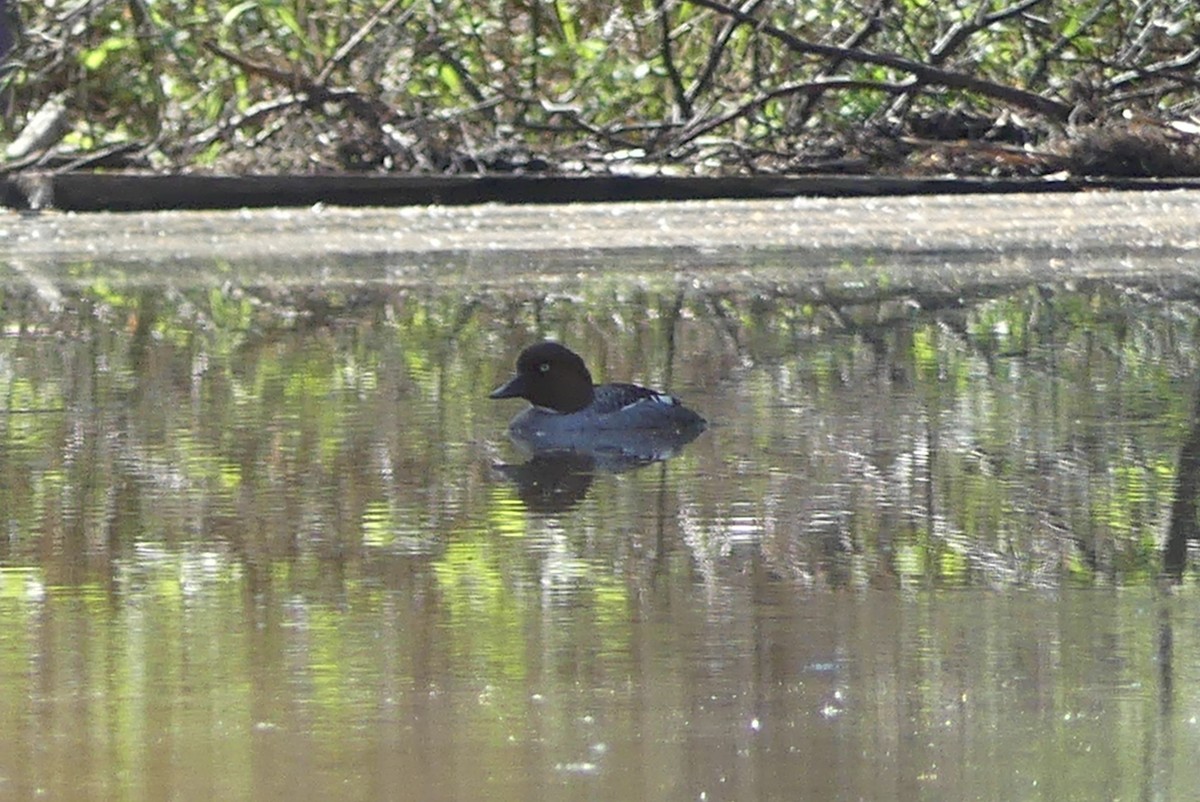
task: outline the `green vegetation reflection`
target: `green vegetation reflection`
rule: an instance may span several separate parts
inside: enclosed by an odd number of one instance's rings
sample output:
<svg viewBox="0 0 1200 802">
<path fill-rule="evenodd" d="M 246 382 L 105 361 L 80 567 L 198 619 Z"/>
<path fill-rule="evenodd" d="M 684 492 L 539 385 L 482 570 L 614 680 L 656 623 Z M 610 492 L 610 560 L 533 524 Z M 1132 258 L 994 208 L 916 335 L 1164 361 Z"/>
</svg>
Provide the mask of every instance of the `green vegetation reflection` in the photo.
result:
<svg viewBox="0 0 1200 802">
<path fill-rule="evenodd" d="M 323 286 L 128 287 L 99 278 L 51 305 L 21 287 L 6 289 L 0 356 L 0 435 L 5 567 L 43 570 L 47 584 L 102 581 L 147 546 L 171 551 L 213 548 L 235 562 L 271 568 L 303 558 L 360 561 L 401 556 L 427 558 L 448 615 L 484 603 L 496 613 L 496 643 L 515 643 L 521 623 L 508 596 L 538 587 L 617 588 L 611 569 L 633 554 L 682 552 L 704 573 L 723 569 L 746 542 L 781 571 L 831 583 L 1141 583 L 1156 575 L 1173 500 L 1180 445 L 1194 426 L 1197 318 L 1193 303 L 1099 283 L 1075 287 L 989 287 L 949 298 L 892 282 L 851 282 L 818 289 L 722 288 L 605 279 L 546 296 L 528 292 L 465 294 L 348 283 Z M 665 465 L 613 476 L 598 468 L 558 507 L 535 510 L 497 466 L 521 460 L 504 438 L 504 423 L 520 406 L 485 400 L 522 345 L 546 335 L 568 341 L 582 353 L 598 379 L 637 381 L 677 391 L 717 425 Z"/>
</svg>

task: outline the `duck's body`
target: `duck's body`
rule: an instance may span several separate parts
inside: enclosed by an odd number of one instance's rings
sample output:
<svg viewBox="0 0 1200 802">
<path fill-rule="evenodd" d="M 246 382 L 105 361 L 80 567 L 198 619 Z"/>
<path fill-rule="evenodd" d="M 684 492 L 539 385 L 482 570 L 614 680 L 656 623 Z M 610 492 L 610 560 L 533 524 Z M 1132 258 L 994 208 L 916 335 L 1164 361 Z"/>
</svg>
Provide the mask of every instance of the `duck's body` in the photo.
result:
<svg viewBox="0 0 1200 802">
<path fill-rule="evenodd" d="M 672 396 L 634 384 L 614 383 L 595 385 L 585 364 L 579 356 L 561 344 L 547 341 L 527 347 L 517 359 L 517 374 L 490 394 L 493 399 L 521 397 L 533 404 L 514 418 L 509 427 L 513 438 L 535 450 L 632 451 L 645 452 L 653 458 L 660 458 L 659 447 L 681 445 L 693 439 L 706 425 L 704 419 Z"/>
</svg>

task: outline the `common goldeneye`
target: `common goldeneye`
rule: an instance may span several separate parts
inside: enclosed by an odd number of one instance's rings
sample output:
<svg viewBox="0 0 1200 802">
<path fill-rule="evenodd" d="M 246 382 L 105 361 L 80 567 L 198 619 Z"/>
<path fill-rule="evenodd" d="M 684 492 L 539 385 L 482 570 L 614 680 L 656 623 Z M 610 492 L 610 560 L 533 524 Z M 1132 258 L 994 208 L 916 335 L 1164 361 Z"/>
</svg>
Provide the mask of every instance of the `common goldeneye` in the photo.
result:
<svg viewBox="0 0 1200 802">
<path fill-rule="evenodd" d="M 672 396 L 627 382 L 595 385 L 583 359 L 558 342 L 544 341 L 525 348 L 518 357 L 515 376 L 491 393 L 491 399 L 524 398 L 533 405 L 511 420 L 509 431 L 514 440 L 533 451 L 562 450 L 597 452 L 619 452 L 647 460 L 663 459 L 697 436 L 706 426 L 705 420 Z"/>
</svg>

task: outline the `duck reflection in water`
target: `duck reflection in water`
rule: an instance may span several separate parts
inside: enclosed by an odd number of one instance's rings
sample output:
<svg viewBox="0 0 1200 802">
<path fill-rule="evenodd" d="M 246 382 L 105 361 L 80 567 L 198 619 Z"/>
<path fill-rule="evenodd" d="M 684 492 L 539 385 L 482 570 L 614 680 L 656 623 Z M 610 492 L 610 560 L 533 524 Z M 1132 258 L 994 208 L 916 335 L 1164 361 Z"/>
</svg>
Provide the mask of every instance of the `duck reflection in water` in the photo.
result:
<svg viewBox="0 0 1200 802">
<path fill-rule="evenodd" d="M 634 384 L 615 383 L 595 385 L 583 359 L 563 345 L 548 341 L 528 346 L 518 357 L 516 374 L 490 394 L 492 399 L 523 398 L 532 404 L 510 421 L 509 434 L 515 444 L 531 458 L 525 464 L 501 468 L 521 489 L 521 495 L 531 509 L 567 510 L 585 496 L 595 473 L 617 473 L 669 458 L 704 431 L 707 422 L 672 396 Z"/>
<path fill-rule="evenodd" d="M 533 455 L 526 462 L 517 464 L 500 464 L 496 468 L 516 485 L 519 497 L 527 509 L 534 513 L 552 515 L 569 511 L 585 498 L 592 484 L 595 473 L 595 462 L 589 455 L 570 452 L 547 452 Z"/>
<path fill-rule="evenodd" d="M 495 467 L 517 486 L 519 497 L 529 511 L 541 514 L 556 514 L 568 511 L 585 498 L 596 474 L 613 474 L 637 469 L 671 457 L 677 449 L 650 450 L 640 455 L 618 452 L 595 452 L 564 450 L 545 450 L 529 452 L 514 435 L 514 442 L 529 458 L 523 463 L 500 464 Z M 684 439 L 677 440 L 677 448 L 696 438 L 701 430 L 694 430 Z"/>
</svg>

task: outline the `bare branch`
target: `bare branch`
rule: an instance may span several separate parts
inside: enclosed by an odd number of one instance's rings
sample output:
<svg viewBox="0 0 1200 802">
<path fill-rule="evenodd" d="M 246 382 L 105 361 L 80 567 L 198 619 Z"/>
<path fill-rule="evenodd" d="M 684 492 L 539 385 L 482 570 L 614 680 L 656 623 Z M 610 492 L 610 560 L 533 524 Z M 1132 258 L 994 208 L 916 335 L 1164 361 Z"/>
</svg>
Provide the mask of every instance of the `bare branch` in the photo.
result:
<svg viewBox="0 0 1200 802">
<path fill-rule="evenodd" d="M 995 83 L 961 73 L 948 71 L 903 57 L 805 41 L 784 30 L 715 0 L 687 0 L 693 3 L 728 15 L 744 25 L 751 25 L 764 34 L 776 39 L 794 51 L 832 57 L 841 57 L 851 61 L 881 65 L 910 73 L 922 84 L 934 84 L 977 93 L 1017 107 L 1024 108 L 1060 122 L 1065 122 L 1073 109 L 1067 104 L 1013 87 Z"/>
<path fill-rule="evenodd" d="M 710 84 L 733 33 L 741 24 L 735 19 L 728 19 L 725 25 L 716 36 L 710 50 L 704 66 L 700 73 L 686 93 L 689 107 L 693 105 L 699 94 L 707 89 Z M 748 0 L 739 11 L 746 14 L 752 14 L 764 0 Z"/>
<path fill-rule="evenodd" d="M 1177 71 L 1193 68 L 1200 60 L 1200 47 L 1176 58 L 1159 62 L 1145 67 L 1132 69 L 1114 77 L 1108 82 L 1107 87 L 1110 91 L 1123 88 L 1133 83 L 1150 78 L 1162 78 L 1189 84 L 1195 86 L 1200 84 L 1194 75 L 1177 74 Z"/>
<path fill-rule="evenodd" d="M 204 46 L 210 52 L 234 64 L 250 74 L 257 75 L 292 91 L 289 97 L 267 102 L 268 106 L 275 103 L 282 103 L 285 107 L 296 103 L 315 104 L 327 102 L 341 102 L 350 110 L 370 123 L 376 125 L 396 117 L 395 111 L 377 97 L 366 95 L 354 89 L 329 88 L 319 84 L 299 72 L 288 72 L 270 65 L 250 59 L 226 49 L 212 41 L 205 41 Z M 243 115 L 235 128 L 248 124 L 248 119 Z M 203 132 L 201 137 L 205 136 L 210 132 Z"/>
<path fill-rule="evenodd" d="M 192 151 L 203 149 L 232 132 L 249 125 L 255 125 L 276 112 L 291 107 L 303 105 L 310 100 L 307 94 L 289 94 L 256 104 L 244 112 L 209 128 L 190 138 L 187 145 Z"/>
<path fill-rule="evenodd" d="M 403 0 L 389 0 L 381 7 L 340 47 L 323 67 L 315 78 L 315 82 L 322 85 L 327 83 L 333 71 L 349 57 L 361 44 L 382 19 L 389 14 Z M 414 4 L 404 11 L 395 24 L 402 25 L 414 16 L 418 5 Z"/>
<path fill-rule="evenodd" d="M 1030 85 L 1035 85 L 1040 82 L 1048 69 L 1050 63 L 1060 56 L 1075 38 L 1081 35 L 1096 22 L 1113 2 L 1113 0 L 1100 0 L 1096 7 L 1080 24 L 1070 36 L 1064 35 L 1039 58 L 1037 66 L 1029 79 Z"/>
<path fill-rule="evenodd" d="M 758 95 L 729 112 L 718 117 L 690 124 L 673 143 L 674 148 L 686 144 L 707 133 L 746 115 L 770 101 L 783 97 L 802 94 L 810 96 L 820 95 L 832 89 L 874 90 L 894 94 L 900 94 L 910 91 L 915 82 L 911 79 L 901 83 L 890 83 L 844 78 L 830 78 L 819 80 L 785 85 Z"/>
<path fill-rule="evenodd" d="M 883 9 L 892 0 L 878 0 L 873 8 L 868 11 L 866 19 L 862 26 L 840 45 L 845 48 L 859 48 L 874 34 L 880 30 Z M 805 97 L 794 118 L 794 124 L 801 127 L 809 118 L 824 93 L 814 93 Z M 838 69 L 844 64 L 844 59 L 839 57 L 831 60 L 817 75 L 818 79 L 825 78 Z"/>
<path fill-rule="evenodd" d="M 682 117 L 687 118 L 692 116 L 692 105 L 684 86 L 682 77 L 675 63 L 672 48 L 672 43 L 670 31 L 670 15 L 668 5 L 669 0 L 655 0 L 656 14 L 658 18 L 660 34 L 660 55 L 663 61 L 675 98 L 675 103 Z"/>
<path fill-rule="evenodd" d="M 985 13 L 989 3 L 984 0 L 979 7 L 979 11 L 971 21 L 961 21 L 952 26 L 946 33 L 929 51 L 929 63 L 934 66 L 941 65 L 976 33 L 992 25 L 1022 14 L 1045 0 L 1023 0 L 1005 8 L 992 13 Z M 905 94 L 895 100 L 887 111 L 890 116 L 901 116 L 912 100 L 912 94 Z"/>
<path fill-rule="evenodd" d="M 930 51 L 930 63 L 936 65 L 941 64 L 973 35 L 990 26 L 1024 13 L 1035 6 L 1047 1 L 1045 0 L 1023 0 L 1013 5 L 989 14 L 980 14 L 970 21 L 962 21 L 952 26 Z M 985 4 L 980 7 L 981 12 L 986 8 Z"/>
</svg>

